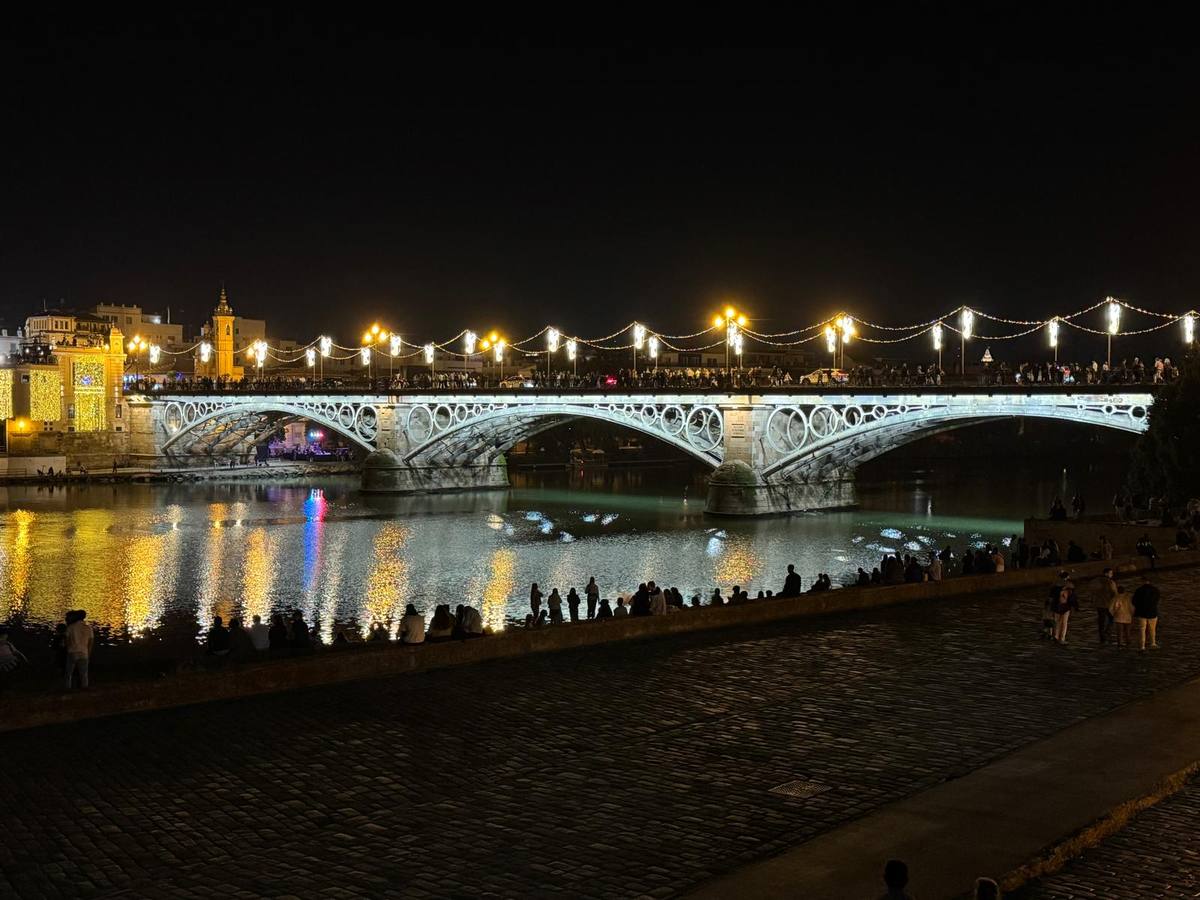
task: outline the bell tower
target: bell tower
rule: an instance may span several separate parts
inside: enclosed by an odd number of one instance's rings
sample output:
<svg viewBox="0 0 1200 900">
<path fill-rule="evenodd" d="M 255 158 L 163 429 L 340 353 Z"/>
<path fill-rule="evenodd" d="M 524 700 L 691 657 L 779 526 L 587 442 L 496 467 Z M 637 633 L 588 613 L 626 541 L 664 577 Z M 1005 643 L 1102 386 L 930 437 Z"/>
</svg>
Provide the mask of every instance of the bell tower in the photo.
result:
<svg viewBox="0 0 1200 900">
<path fill-rule="evenodd" d="M 197 356 L 196 369 L 198 375 L 203 375 L 216 379 L 240 379 L 243 375 L 243 368 L 235 364 L 235 314 L 228 302 L 226 290 L 222 285 L 217 306 L 214 308 L 206 337 L 212 343 L 212 359 L 207 363 L 202 363 Z"/>
</svg>

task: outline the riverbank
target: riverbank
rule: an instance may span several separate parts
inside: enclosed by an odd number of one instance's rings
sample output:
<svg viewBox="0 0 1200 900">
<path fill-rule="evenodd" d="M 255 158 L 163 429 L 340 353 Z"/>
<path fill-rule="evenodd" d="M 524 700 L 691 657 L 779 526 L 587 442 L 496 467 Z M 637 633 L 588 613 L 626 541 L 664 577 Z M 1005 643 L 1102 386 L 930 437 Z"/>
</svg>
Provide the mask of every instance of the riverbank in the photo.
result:
<svg viewBox="0 0 1200 900">
<path fill-rule="evenodd" d="M 20 693 L 20 703 L 0 721 L 0 731 L 134 712 L 161 709 L 351 681 L 377 678 L 625 641 L 874 609 L 902 604 L 944 602 L 985 593 L 1015 591 L 1051 583 L 1057 579 L 1057 569 L 1036 568 L 991 575 L 964 576 L 937 583 L 917 583 L 844 589 L 794 597 L 757 600 L 744 605 L 687 609 L 667 616 L 618 618 L 531 630 L 513 629 L 477 640 L 411 645 L 390 642 L 355 644 L 310 655 L 243 663 L 225 662 L 217 670 L 184 673 L 158 680 L 105 684 L 103 669 L 94 671 L 94 689 L 84 692 Z M 1159 569 L 1193 566 L 1200 562 L 1200 552 L 1174 553 L 1159 562 Z M 1107 564 L 1099 561 L 1072 566 L 1076 580 L 1098 576 Z M 1147 560 L 1135 557 L 1115 562 L 1123 576 L 1150 568 Z"/>
<path fill-rule="evenodd" d="M 62 487 L 95 484 L 159 484 L 235 480 L 293 479 L 358 473 L 360 466 L 352 462 L 321 462 L 271 461 L 263 465 L 152 468 L 142 467 L 118 467 L 111 470 L 100 470 L 84 472 L 56 470 L 54 475 L 23 472 L 8 474 L 0 473 L 0 485 L 34 485 Z"/>
</svg>

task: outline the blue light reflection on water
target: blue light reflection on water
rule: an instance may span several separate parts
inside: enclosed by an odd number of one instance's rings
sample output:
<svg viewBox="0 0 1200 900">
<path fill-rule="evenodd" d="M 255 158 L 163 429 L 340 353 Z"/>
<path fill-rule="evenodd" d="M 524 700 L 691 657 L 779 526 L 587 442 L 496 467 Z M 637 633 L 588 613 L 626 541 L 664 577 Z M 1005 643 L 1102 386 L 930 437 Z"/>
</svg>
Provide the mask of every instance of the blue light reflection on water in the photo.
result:
<svg viewBox="0 0 1200 900">
<path fill-rule="evenodd" d="M 1019 530 L 1021 516 L 1042 506 L 1046 485 L 1031 475 L 987 491 L 935 476 L 860 485 L 862 509 L 751 521 L 704 518 L 699 502 L 684 503 L 685 483 L 657 474 L 607 473 L 583 490 L 558 475 L 508 492 L 372 499 L 359 494 L 354 479 L 330 479 L 307 485 L 99 486 L 55 492 L 8 488 L 0 497 L 0 621 L 19 614 L 35 622 L 56 621 L 69 606 L 86 606 L 96 622 L 134 631 L 154 626 L 167 610 L 206 617 L 299 608 L 309 617 L 396 619 L 408 601 L 428 611 L 438 602 L 486 602 L 491 622 L 524 617 L 530 581 L 564 591 L 595 575 L 604 595 L 612 597 L 650 579 L 707 597 L 715 585 L 779 590 L 787 564 L 794 563 L 807 585 L 818 571 L 847 579 L 857 566 L 872 568 L 885 548 L 917 547 L 927 550 L 1000 540 Z M 974 508 L 998 510 L 986 516 L 960 514 Z M 1053 471 L 1048 489 L 1057 493 L 1058 471 Z"/>
</svg>

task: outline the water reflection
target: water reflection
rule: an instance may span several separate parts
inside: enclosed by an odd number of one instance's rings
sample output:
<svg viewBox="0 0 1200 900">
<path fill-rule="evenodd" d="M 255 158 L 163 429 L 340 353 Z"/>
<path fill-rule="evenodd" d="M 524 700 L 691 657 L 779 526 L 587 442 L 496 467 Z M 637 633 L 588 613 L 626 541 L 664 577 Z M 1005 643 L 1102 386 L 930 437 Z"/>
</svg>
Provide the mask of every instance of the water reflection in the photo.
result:
<svg viewBox="0 0 1200 900">
<path fill-rule="evenodd" d="M 607 597 L 650 579 L 707 597 L 715 585 L 778 590 L 787 564 L 794 563 L 807 584 L 818 571 L 844 578 L 860 565 L 870 569 L 885 549 L 962 547 L 1019 531 L 1020 518 L 1063 490 L 1059 465 L 1042 474 L 1012 466 L 1002 479 L 983 479 L 969 469 L 907 470 L 860 484 L 861 510 L 760 520 L 715 520 L 702 516 L 702 488 L 689 474 L 666 470 L 518 476 L 513 491 L 406 497 L 362 496 L 354 479 L 330 479 L 306 485 L 110 485 L 45 492 L 10 488 L 0 496 L 0 596 L 0 621 L 17 615 L 42 624 L 58 621 L 68 607 L 85 607 L 98 623 L 137 634 L 155 626 L 170 612 L 193 617 L 206 626 L 213 615 L 269 615 L 298 607 L 330 640 L 334 621 L 396 622 L 408 601 L 428 613 L 436 603 L 481 603 L 485 623 L 494 628 L 525 615 L 529 582 L 580 590 L 593 574 Z"/>
</svg>

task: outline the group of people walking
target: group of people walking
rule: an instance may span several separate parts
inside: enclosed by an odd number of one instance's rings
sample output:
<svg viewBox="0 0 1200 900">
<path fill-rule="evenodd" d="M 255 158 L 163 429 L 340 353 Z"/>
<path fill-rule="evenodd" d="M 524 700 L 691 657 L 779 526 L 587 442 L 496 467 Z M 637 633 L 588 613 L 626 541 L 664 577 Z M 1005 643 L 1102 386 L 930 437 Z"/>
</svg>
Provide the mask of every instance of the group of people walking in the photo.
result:
<svg viewBox="0 0 1200 900">
<path fill-rule="evenodd" d="M 1090 586 L 1090 603 L 1096 614 L 1098 643 L 1104 645 L 1114 638 L 1117 648 L 1127 649 L 1136 643 L 1138 651 L 1158 649 L 1157 634 L 1161 591 L 1147 575 L 1142 575 L 1138 587 L 1131 591 L 1123 590 L 1116 580 L 1113 568 L 1109 567 Z M 1043 635 L 1059 645 L 1066 645 L 1072 614 L 1078 612 L 1081 606 L 1077 589 L 1069 571 L 1060 571 L 1058 582 L 1051 586 L 1043 607 Z"/>
</svg>

